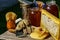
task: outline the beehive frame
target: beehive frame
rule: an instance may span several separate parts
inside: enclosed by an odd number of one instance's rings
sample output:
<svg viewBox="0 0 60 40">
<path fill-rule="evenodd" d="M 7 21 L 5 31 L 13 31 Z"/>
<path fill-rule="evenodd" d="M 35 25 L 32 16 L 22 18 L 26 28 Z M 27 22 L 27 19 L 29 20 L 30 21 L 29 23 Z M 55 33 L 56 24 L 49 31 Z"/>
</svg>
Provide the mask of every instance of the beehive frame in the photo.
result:
<svg viewBox="0 0 60 40">
<path fill-rule="evenodd" d="M 50 13 L 43 9 L 41 9 L 41 25 L 44 25 L 41 27 L 47 30 L 45 31 L 48 31 L 55 40 L 60 40 L 59 37 L 60 39 L 60 20 L 56 17 L 54 16 Z"/>
</svg>

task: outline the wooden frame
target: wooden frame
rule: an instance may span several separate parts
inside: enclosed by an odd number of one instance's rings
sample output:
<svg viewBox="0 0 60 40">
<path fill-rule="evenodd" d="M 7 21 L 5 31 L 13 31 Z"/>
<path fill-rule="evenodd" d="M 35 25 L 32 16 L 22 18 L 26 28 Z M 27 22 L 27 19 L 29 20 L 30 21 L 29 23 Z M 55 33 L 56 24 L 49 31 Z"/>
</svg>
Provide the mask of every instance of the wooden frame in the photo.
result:
<svg viewBox="0 0 60 40">
<path fill-rule="evenodd" d="M 50 13 L 43 9 L 40 11 L 42 12 L 41 15 L 41 25 L 43 25 L 42 28 L 43 28 L 50 33 L 52 37 L 56 40 L 60 40 L 59 37 L 60 39 L 60 20 L 56 17 Z"/>
</svg>

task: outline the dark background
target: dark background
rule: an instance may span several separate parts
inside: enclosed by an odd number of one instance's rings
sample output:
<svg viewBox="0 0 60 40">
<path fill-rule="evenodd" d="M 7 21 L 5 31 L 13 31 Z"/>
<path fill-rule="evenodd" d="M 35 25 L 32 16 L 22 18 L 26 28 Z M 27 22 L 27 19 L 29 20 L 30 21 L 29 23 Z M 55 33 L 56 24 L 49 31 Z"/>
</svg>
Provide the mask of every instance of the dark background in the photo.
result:
<svg viewBox="0 0 60 40">
<path fill-rule="evenodd" d="M 4 33 L 7 29 L 6 26 L 6 22 L 5 15 L 6 13 L 11 11 L 16 13 L 18 15 L 17 18 L 22 17 L 22 11 L 20 7 L 20 3 L 18 2 L 17 4 L 12 6 L 12 7 L 5 8 L 5 10 L 1 11 L 0 12 L 0 34 Z M 60 11 L 60 0 L 55 0 L 59 8 Z M 40 1 L 44 1 L 42 2 L 46 3 L 46 1 L 51 1 L 49 0 L 37 0 Z M 34 1 L 32 0 L 27 0 L 30 1 Z"/>
</svg>

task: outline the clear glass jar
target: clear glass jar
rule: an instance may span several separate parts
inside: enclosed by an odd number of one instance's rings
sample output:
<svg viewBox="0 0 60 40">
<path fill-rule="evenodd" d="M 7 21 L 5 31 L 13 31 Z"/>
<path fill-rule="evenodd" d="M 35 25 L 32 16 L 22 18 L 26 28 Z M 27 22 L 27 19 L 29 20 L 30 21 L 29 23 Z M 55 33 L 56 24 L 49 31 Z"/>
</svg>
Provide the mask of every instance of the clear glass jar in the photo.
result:
<svg viewBox="0 0 60 40">
<path fill-rule="evenodd" d="M 34 7 L 33 8 L 29 8 L 29 19 L 31 23 L 31 25 L 38 27 L 40 26 L 41 14 L 40 10 L 38 9 L 40 8 Z"/>
<path fill-rule="evenodd" d="M 56 1 L 53 1 L 53 0 L 45 3 L 47 4 L 46 9 L 46 10 L 52 14 L 57 17 L 59 17 L 58 11 L 58 7 L 56 3 Z"/>
</svg>

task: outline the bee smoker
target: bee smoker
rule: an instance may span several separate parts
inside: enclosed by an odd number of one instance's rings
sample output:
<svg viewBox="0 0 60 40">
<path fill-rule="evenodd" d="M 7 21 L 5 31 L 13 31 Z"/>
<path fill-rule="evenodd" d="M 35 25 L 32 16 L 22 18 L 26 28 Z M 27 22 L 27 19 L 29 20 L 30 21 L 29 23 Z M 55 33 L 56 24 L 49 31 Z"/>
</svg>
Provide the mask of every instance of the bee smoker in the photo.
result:
<svg viewBox="0 0 60 40">
<path fill-rule="evenodd" d="M 28 17 L 29 15 L 28 15 L 28 9 L 30 6 L 29 5 L 33 3 L 28 1 L 22 1 L 22 0 L 19 1 L 20 2 L 20 7 L 22 9 L 22 15 L 24 20 L 25 19 L 28 20 L 29 18 Z M 24 27 L 22 26 L 23 27 L 22 30 L 19 31 L 19 30 L 16 32 L 16 36 L 18 36 L 18 37 L 24 37 L 27 36 L 26 34 L 28 33 L 31 33 L 31 32 L 28 32 L 29 30 L 32 30 L 30 29 L 31 27 L 28 27 L 29 26 L 24 23 L 23 25 L 24 25 Z M 23 31 L 22 33 L 21 31 Z M 27 31 L 28 30 L 28 31 Z M 20 35 L 20 36 L 19 36 Z"/>
</svg>

